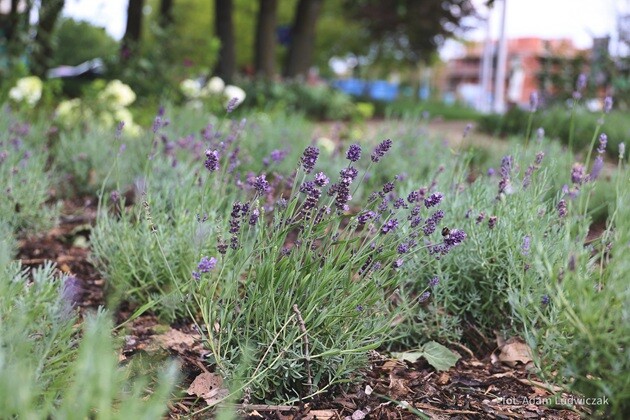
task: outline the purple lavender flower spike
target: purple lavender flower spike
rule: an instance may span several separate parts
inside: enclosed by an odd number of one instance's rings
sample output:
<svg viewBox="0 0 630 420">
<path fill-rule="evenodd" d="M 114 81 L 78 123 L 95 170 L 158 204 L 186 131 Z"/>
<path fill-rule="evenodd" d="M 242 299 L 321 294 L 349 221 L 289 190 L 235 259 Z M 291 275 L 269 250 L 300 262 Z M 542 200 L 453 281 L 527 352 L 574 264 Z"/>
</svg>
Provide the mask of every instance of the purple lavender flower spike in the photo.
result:
<svg viewBox="0 0 630 420">
<path fill-rule="evenodd" d="M 530 236 L 524 236 L 523 238 L 523 242 L 521 248 L 521 254 L 524 255 L 529 255 L 530 250 L 531 240 Z"/>
<path fill-rule="evenodd" d="M 214 172 L 218 170 L 219 168 L 219 152 L 216 150 L 206 150 L 205 153 L 206 157 L 205 166 L 209 171 Z"/>
<path fill-rule="evenodd" d="M 577 185 L 580 185 L 586 181 L 585 174 L 584 166 L 580 163 L 575 163 L 572 167 L 571 178 L 572 182 Z"/>
<path fill-rule="evenodd" d="M 429 283 L 429 287 L 433 288 L 437 286 L 438 285 L 440 280 L 438 276 L 434 276 L 433 278 L 429 280 L 428 285 Z"/>
<path fill-rule="evenodd" d="M 320 187 L 324 187 L 325 186 L 329 183 L 329 178 L 322 172 L 320 172 L 315 175 L 314 180 L 315 184 Z"/>
<path fill-rule="evenodd" d="M 599 176 L 604 166 L 604 164 L 603 159 L 601 155 L 598 155 L 595 159 L 592 167 L 590 176 L 589 177 L 590 180 L 596 180 Z"/>
<path fill-rule="evenodd" d="M 431 294 L 431 292 L 427 291 L 425 291 L 418 299 L 419 302 L 421 303 L 426 301 L 430 298 Z"/>
<path fill-rule="evenodd" d="M 390 219 L 382 226 L 381 231 L 384 235 L 391 231 L 395 230 L 398 226 L 398 220 L 396 219 Z"/>
<path fill-rule="evenodd" d="M 604 104 L 603 109 L 604 113 L 608 113 L 612 110 L 613 104 L 613 100 L 611 96 L 607 96 L 604 100 Z"/>
<path fill-rule="evenodd" d="M 376 213 L 372 211 L 367 211 L 362 213 L 357 217 L 357 219 L 359 224 L 363 225 L 374 218 L 376 215 Z"/>
<path fill-rule="evenodd" d="M 311 173 L 317 161 L 320 152 L 318 148 L 313 146 L 308 146 L 305 150 L 301 159 L 301 163 L 306 173 Z"/>
<path fill-rule="evenodd" d="M 603 154 L 605 152 L 607 144 L 608 138 L 606 134 L 604 133 L 602 133 L 599 137 L 599 145 L 597 151 L 599 154 Z"/>
<path fill-rule="evenodd" d="M 197 267 L 200 273 L 207 273 L 213 269 L 215 268 L 217 262 L 216 258 L 213 257 L 209 258 L 207 256 L 203 256 L 205 257 L 202 257 Z"/>
<path fill-rule="evenodd" d="M 425 208 L 429 208 L 433 207 L 437 205 L 441 202 L 443 198 L 443 194 L 442 194 L 438 192 L 431 194 L 429 197 L 424 200 Z"/>
<path fill-rule="evenodd" d="M 360 145 L 356 144 L 351 144 L 346 154 L 346 158 L 352 162 L 356 162 L 360 159 L 362 151 Z"/>
<path fill-rule="evenodd" d="M 563 199 L 558 202 L 557 207 L 558 214 L 560 218 L 564 218 L 567 214 L 567 205 L 565 200 Z"/>
<path fill-rule="evenodd" d="M 371 156 L 371 160 L 375 163 L 380 161 L 380 160 L 390 149 L 392 145 L 392 141 L 390 139 L 386 139 L 378 145 L 376 147 L 373 152 Z"/>
<path fill-rule="evenodd" d="M 256 177 L 255 177 L 253 185 L 254 189 L 261 195 L 265 194 L 271 190 L 270 184 L 269 183 L 266 179 L 266 174 L 261 174 L 260 176 Z"/>
</svg>

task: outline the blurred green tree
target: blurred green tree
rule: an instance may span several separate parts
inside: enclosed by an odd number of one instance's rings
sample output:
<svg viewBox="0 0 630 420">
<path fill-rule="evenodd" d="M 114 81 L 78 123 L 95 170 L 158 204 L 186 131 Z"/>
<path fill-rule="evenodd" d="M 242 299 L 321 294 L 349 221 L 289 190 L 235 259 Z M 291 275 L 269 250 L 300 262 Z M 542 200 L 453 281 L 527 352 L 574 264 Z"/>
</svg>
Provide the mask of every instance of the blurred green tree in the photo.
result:
<svg viewBox="0 0 630 420">
<path fill-rule="evenodd" d="M 116 55 L 118 51 L 118 42 L 108 35 L 104 28 L 95 26 L 87 22 L 75 20 L 71 18 L 62 18 L 55 30 L 53 38 L 56 47 L 52 55 L 51 62 L 51 66 L 68 65 L 76 65 L 91 59 L 99 57 L 111 61 Z"/>
</svg>

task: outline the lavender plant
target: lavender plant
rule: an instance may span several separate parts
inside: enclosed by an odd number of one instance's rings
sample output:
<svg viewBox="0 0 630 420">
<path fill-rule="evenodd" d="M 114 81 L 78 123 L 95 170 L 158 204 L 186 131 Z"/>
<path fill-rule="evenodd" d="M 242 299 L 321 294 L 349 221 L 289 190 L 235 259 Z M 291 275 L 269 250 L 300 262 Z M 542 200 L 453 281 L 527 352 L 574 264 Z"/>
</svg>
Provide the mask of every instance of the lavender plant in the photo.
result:
<svg viewBox="0 0 630 420">
<path fill-rule="evenodd" d="M 253 398 L 289 401 L 312 397 L 338 384 L 351 380 L 358 368 L 366 365 L 366 352 L 383 344 L 390 336 L 392 322 L 398 311 L 394 297 L 401 279 L 399 268 L 416 257 L 423 262 L 431 251 L 445 254 L 462 242 L 467 234 L 455 228 L 429 246 L 420 244 L 420 236 L 430 236 L 437 228 L 440 217 L 428 211 L 442 201 L 442 195 L 435 194 L 425 197 L 415 192 L 403 198 L 396 195 L 393 183 L 388 183 L 374 193 L 355 217 L 348 213 L 360 174 L 354 165 L 361 157 L 361 148 L 352 144 L 346 155 L 348 163 L 335 178 L 316 170 L 320 150 L 310 145 L 304 152 L 290 194 L 280 197 L 269 211 L 263 206 L 273 192 L 264 174 L 253 178 L 249 193 L 233 203 L 228 227 L 216 241 L 216 262 L 207 273 L 196 272 L 196 286 L 193 296 L 201 316 L 204 339 L 212 354 L 212 361 L 229 380 L 249 389 Z M 253 354 L 256 361 L 244 374 L 246 379 L 233 377 L 241 354 Z M 370 157 L 374 165 L 384 158 L 393 143 L 386 139 L 376 146 Z M 422 214 L 431 214 L 431 233 L 413 222 Z M 203 258 L 198 267 L 206 266 Z"/>
<path fill-rule="evenodd" d="M 82 332 L 76 325 L 77 313 L 74 307 L 82 293 L 79 280 L 72 277 L 57 278 L 53 264 L 34 270 L 23 269 L 18 262 L 0 266 L 0 376 L 0 410 L 3 416 L 35 418 L 66 418 L 95 416 L 102 418 L 125 416 L 154 418 L 165 412 L 167 399 L 174 384 L 175 372 L 172 366 L 160 376 L 161 382 L 151 385 L 154 392 L 150 397 L 144 393 L 148 382 L 140 380 L 135 384 L 126 378 L 126 369 L 119 369 L 111 335 L 112 327 L 105 311 L 87 318 Z"/>
<path fill-rule="evenodd" d="M 58 211 L 55 205 L 45 205 L 49 198 L 52 184 L 49 174 L 45 171 L 48 154 L 44 152 L 36 152 L 34 148 L 30 148 L 26 142 L 31 129 L 30 124 L 24 124 L 5 115 L 0 118 L 0 128 L 5 128 L 0 139 L 0 183 L 4 197 L 0 202 L 0 218 L 15 231 L 27 231 L 32 232 L 48 228 L 54 224 Z"/>
</svg>

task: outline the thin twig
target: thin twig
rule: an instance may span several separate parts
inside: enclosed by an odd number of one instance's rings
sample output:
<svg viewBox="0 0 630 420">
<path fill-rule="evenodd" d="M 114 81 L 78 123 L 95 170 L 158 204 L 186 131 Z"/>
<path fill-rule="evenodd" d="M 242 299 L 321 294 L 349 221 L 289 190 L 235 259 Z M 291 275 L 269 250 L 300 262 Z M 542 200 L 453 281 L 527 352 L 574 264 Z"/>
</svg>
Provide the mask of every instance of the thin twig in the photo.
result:
<svg viewBox="0 0 630 420">
<path fill-rule="evenodd" d="M 303 339 L 302 337 L 303 345 L 303 349 L 307 374 L 307 385 L 309 388 L 309 393 L 311 393 L 313 389 L 312 377 L 310 367 L 310 357 L 309 344 L 307 332 L 305 324 L 300 311 L 296 303 L 293 306 L 293 310 L 297 317 L 300 330 L 303 334 Z"/>
</svg>

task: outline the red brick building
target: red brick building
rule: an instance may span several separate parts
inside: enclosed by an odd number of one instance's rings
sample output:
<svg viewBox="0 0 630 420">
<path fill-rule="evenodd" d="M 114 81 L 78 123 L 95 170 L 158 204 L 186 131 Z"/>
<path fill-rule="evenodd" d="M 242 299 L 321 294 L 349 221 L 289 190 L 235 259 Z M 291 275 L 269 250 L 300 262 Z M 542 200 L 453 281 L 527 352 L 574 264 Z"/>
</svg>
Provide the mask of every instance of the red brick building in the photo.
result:
<svg viewBox="0 0 630 420">
<path fill-rule="evenodd" d="M 505 81 L 505 99 L 508 104 L 523 106 L 528 106 L 530 92 L 554 89 L 548 86 L 539 86 L 539 78 L 546 57 L 560 57 L 573 58 L 585 52 L 576 48 L 570 39 L 555 39 L 547 40 L 533 37 L 509 39 L 507 43 L 507 65 Z M 487 92 L 483 93 L 481 78 L 481 70 L 484 53 L 484 44 L 479 42 L 466 45 L 465 54 L 458 58 L 450 60 L 446 65 L 442 82 L 442 91 L 454 95 L 459 100 L 476 106 L 483 100 L 491 100 L 495 83 L 497 56 L 497 41 L 490 44 L 491 51 L 487 51 L 491 57 L 491 77 Z M 562 71 L 556 68 L 550 71 Z"/>
</svg>

